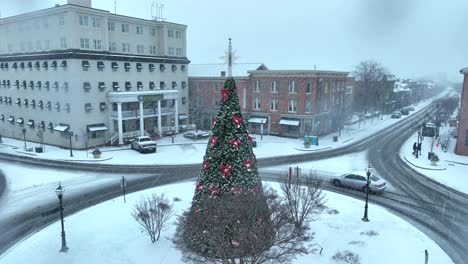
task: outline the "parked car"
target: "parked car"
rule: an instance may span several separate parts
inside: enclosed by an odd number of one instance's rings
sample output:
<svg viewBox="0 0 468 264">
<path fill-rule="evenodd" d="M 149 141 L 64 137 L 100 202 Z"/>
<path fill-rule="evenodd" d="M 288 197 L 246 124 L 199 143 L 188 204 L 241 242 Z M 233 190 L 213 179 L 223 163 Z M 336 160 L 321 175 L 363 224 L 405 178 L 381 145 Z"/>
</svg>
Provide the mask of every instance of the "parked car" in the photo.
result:
<svg viewBox="0 0 468 264">
<path fill-rule="evenodd" d="M 401 112 L 400 111 L 396 111 L 391 114 L 391 118 L 401 118 Z"/>
<path fill-rule="evenodd" d="M 366 172 L 351 172 L 353 173 L 348 173 L 341 175 L 335 176 L 337 177 L 332 178 L 332 184 L 336 186 L 346 187 L 359 190 L 366 191 L 367 177 Z M 383 192 L 386 188 L 386 181 L 371 173 L 370 180 L 369 188 L 370 193 L 379 193 Z"/>
<path fill-rule="evenodd" d="M 408 111 L 413 111 L 416 109 L 412 106 L 409 106 L 407 107 Z"/>
<path fill-rule="evenodd" d="M 210 136 L 212 132 L 199 130 L 197 131 L 189 131 L 183 134 L 185 138 L 195 139 L 206 138 Z"/>
<path fill-rule="evenodd" d="M 402 115 L 409 115 L 409 110 L 407 108 L 403 108 L 400 110 L 401 114 Z"/>
<path fill-rule="evenodd" d="M 131 143 L 131 149 L 139 151 L 140 153 L 147 152 L 156 152 L 157 148 L 157 143 L 147 136 L 139 136 L 141 137 L 136 137 Z"/>
<path fill-rule="evenodd" d="M 449 132 L 450 136 L 454 137 L 452 138 L 457 138 L 458 136 L 458 129 L 456 128 L 450 128 Z"/>
</svg>

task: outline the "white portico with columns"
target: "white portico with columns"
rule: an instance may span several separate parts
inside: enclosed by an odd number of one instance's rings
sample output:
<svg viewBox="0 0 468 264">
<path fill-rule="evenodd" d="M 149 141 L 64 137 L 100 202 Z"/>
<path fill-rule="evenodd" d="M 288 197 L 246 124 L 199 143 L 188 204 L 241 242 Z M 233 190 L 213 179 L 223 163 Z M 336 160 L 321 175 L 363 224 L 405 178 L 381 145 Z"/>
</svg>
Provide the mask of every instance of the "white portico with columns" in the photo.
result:
<svg viewBox="0 0 468 264">
<path fill-rule="evenodd" d="M 112 141 L 118 140 L 118 144 L 124 144 L 124 138 L 138 136 L 148 135 L 148 131 L 153 131 L 161 136 L 168 132 L 179 133 L 179 111 L 178 100 L 179 98 L 177 90 L 157 90 L 153 91 L 125 92 L 112 92 L 108 93 L 108 99 L 112 106 L 112 111 L 110 111 L 110 131 L 112 135 Z"/>
</svg>

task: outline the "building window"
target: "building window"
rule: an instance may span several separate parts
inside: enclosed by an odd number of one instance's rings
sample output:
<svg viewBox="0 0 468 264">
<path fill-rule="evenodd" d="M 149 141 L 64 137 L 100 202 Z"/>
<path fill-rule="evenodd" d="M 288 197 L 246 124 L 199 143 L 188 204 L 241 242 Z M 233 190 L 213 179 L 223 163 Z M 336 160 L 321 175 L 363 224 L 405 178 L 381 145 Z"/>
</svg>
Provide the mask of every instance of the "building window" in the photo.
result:
<svg viewBox="0 0 468 264">
<path fill-rule="evenodd" d="M 89 61 L 82 61 L 82 65 L 83 71 L 88 71 L 88 70 L 90 66 L 90 65 Z"/>
<path fill-rule="evenodd" d="M 50 48 L 50 40 L 45 40 L 45 45 L 44 49 L 47 50 L 51 49 Z"/>
<path fill-rule="evenodd" d="M 111 66 L 113 72 L 117 72 L 117 71 L 119 67 L 118 62 L 113 62 L 112 61 Z"/>
<path fill-rule="evenodd" d="M 275 79 L 273 82 L 272 80 L 271 87 L 271 93 L 278 93 L 278 83 Z"/>
<path fill-rule="evenodd" d="M 116 42 L 109 42 L 109 51 L 117 51 L 116 44 Z"/>
<path fill-rule="evenodd" d="M 176 39 L 181 39 L 182 38 L 182 34 L 181 31 L 177 31 L 175 32 L 176 34 Z"/>
<path fill-rule="evenodd" d="M 94 44 L 94 49 L 97 50 L 101 50 L 102 48 L 102 41 L 100 40 L 95 40 L 97 39 L 93 40 Z"/>
<path fill-rule="evenodd" d="M 172 30 L 168 30 L 168 38 L 174 38 L 174 31 Z"/>
<path fill-rule="evenodd" d="M 54 105 L 54 109 L 57 109 L 55 110 L 60 111 L 60 103 L 58 102 Z"/>
<path fill-rule="evenodd" d="M 125 72 L 129 72 L 131 68 L 131 64 L 129 62 L 125 62 L 124 65 Z"/>
<path fill-rule="evenodd" d="M 143 65 L 140 63 L 136 63 L 136 66 L 137 72 L 141 72 L 143 68 Z"/>
<path fill-rule="evenodd" d="M 289 93 L 297 93 L 296 81 L 289 81 Z"/>
<path fill-rule="evenodd" d="M 64 107 L 64 110 L 68 112 L 69 114 L 70 110 L 70 104 L 68 103 L 66 103 Z"/>
<path fill-rule="evenodd" d="M 166 86 L 164 81 L 161 81 L 160 84 L 160 89 L 164 89 Z"/>
<path fill-rule="evenodd" d="M 273 111 L 277 111 L 278 109 L 278 104 L 279 100 L 275 98 L 273 99 L 271 99 L 270 106 L 270 110 Z"/>
<path fill-rule="evenodd" d="M 325 84 L 324 87 L 324 93 L 328 93 L 328 82 L 323 83 Z"/>
<path fill-rule="evenodd" d="M 144 52 L 144 46 L 142 45 L 137 45 L 137 53 L 139 54 L 143 54 Z"/>
<path fill-rule="evenodd" d="M 41 49 L 42 51 L 42 47 L 41 42 L 42 41 L 38 40 L 36 42 L 36 50 L 40 51 Z"/>
<path fill-rule="evenodd" d="M 89 49 L 90 45 L 89 47 L 89 39 L 85 38 L 80 38 L 80 47 L 83 49 Z"/>
<path fill-rule="evenodd" d="M 130 52 L 130 44 L 128 43 L 122 43 L 122 52 Z"/>
<path fill-rule="evenodd" d="M 165 65 L 164 64 L 160 64 L 160 71 L 163 72 L 164 72 L 165 68 Z"/>
<path fill-rule="evenodd" d="M 177 66 L 176 65 L 172 65 L 172 70 L 174 73 L 177 69 Z"/>
<path fill-rule="evenodd" d="M 106 110 L 107 108 L 107 106 L 105 102 L 101 102 L 100 105 L 100 111 L 102 112 Z"/>
<path fill-rule="evenodd" d="M 156 28 L 152 27 L 151 30 L 151 36 L 156 36 Z"/>
<path fill-rule="evenodd" d="M 150 90 L 154 90 L 155 88 L 155 84 L 152 80 L 151 82 L 150 80 L 149 85 Z"/>
<path fill-rule="evenodd" d="M 43 18 L 43 28 L 48 28 L 48 24 L 49 26 L 48 22 L 48 18 Z"/>
<path fill-rule="evenodd" d="M 176 48 L 176 56 L 180 56 L 178 57 L 182 56 L 182 48 Z"/>
<path fill-rule="evenodd" d="M 121 92 L 120 91 L 119 83 L 117 82 L 113 82 L 113 83 L 112 87 L 113 85 L 113 91 Z"/>
<path fill-rule="evenodd" d="M 85 112 L 91 112 L 92 111 L 92 107 L 91 103 L 85 103 Z"/>
<path fill-rule="evenodd" d="M 59 25 L 64 25 L 65 24 L 65 20 L 63 15 L 61 16 L 59 16 Z"/>
<path fill-rule="evenodd" d="M 129 24 L 125 24 L 124 22 L 121 26 L 122 30 L 122 32 L 127 33 L 129 32 Z"/>
<path fill-rule="evenodd" d="M 176 89 L 177 87 L 177 82 L 176 81 L 172 81 L 172 89 Z"/>
<path fill-rule="evenodd" d="M 80 15 L 79 18 L 79 22 L 81 26 L 88 26 L 88 16 Z"/>
<path fill-rule="evenodd" d="M 153 72 L 155 68 L 155 65 L 151 63 L 148 65 L 149 71 L 149 72 Z"/>
<path fill-rule="evenodd" d="M 255 96 L 254 101 L 253 109 L 258 110 L 260 110 L 261 106 L 261 103 L 260 98 L 256 97 Z"/>
<path fill-rule="evenodd" d="M 260 80 L 257 80 L 255 81 L 254 92 L 260 92 L 261 86 Z"/>
<path fill-rule="evenodd" d="M 83 84 L 83 88 L 85 92 L 89 92 L 91 89 L 91 84 L 88 82 L 84 82 Z"/>
<path fill-rule="evenodd" d="M 306 100 L 305 108 L 305 112 L 308 113 L 312 112 L 311 111 L 311 107 L 312 105 L 310 100 Z"/>
<path fill-rule="evenodd" d="M 102 23 L 102 18 L 98 17 L 92 17 L 92 23 L 93 27 L 98 28 L 100 28 Z"/>
<path fill-rule="evenodd" d="M 297 112 L 297 101 L 293 99 L 292 99 L 290 100 L 289 101 L 288 108 L 288 112 Z"/>
<path fill-rule="evenodd" d="M 307 94 L 311 94 L 312 92 L 312 85 L 311 81 L 308 81 L 307 84 L 306 88 L 306 92 Z"/>
<path fill-rule="evenodd" d="M 60 41 L 61 45 L 61 49 L 66 49 L 67 48 L 66 39 L 67 38 L 61 38 Z"/>
<path fill-rule="evenodd" d="M 126 91 L 130 91 L 132 87 L 131 82 L 125 82 L 125 89 Z"/>
<path fill-rule="evenodd" d="M 139 35 L 143 35 L 143 26 L 141 25 L 137 25 L 136 28 L 136 34 Z"/>
<path fill-rule="evenodd" d="M 154 46 L 150 46 L 150 51 L 148 52 L 152 55 L 156 55 L 156 46 L 152 45 Z"/>
<path fill-rule="evenodd" d="M 108 30 L 111 31 L 115 31 L 115 22 L 113 21 L 109 21 L 108 24 Z"/>
<path fill-rule="evenodd" d="M 465 146 L 468 146 L 468 130 L 466 130 L 465 135 Z"/>
<path fill-rule="evenodd" d="M 168 55 L 174 55 L 175 54 L 174 47 L 168 47 Z"/>
<path fill-rule="evenodd" d="M 105 87 L 105 82 L 99 82 L 98 85 L 98 87 L 101 92 L 105 90 L 106 86 Z"/>
<path fill-rule="evenodd" d="M 137 90 L 139 91 L 143 90 L 143 83 L 141 82 L 137 82 Z"/>
<path fill-rule="evenodd" d="M 103 71 L 105 67 L 105 65 L 103 61 L 98 61 L 97 64 L 98 71 Z"/>
</svg>

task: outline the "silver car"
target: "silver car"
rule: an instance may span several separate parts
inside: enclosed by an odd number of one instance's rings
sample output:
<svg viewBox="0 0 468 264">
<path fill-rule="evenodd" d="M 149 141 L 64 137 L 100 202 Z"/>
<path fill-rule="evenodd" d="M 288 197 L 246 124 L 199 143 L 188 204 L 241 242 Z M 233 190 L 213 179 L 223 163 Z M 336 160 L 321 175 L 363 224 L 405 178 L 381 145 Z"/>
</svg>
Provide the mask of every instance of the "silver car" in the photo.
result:
<svg viewBox="0 0 468 264">
<path fill-rule="evenodd" d="M 359 190 L 366 191 L 366 183 L 367 179 L 366 172 L 353 172 L 351 173 L 347 173 L 333 178 L 332 181 L 333 185 L 346 187 Z M 371 173 L 370 180 L 369 188 L 371 193 L 378 193 L 383 192 L 386 188 L 386 182 L 382 179 Z"/>
</svg>

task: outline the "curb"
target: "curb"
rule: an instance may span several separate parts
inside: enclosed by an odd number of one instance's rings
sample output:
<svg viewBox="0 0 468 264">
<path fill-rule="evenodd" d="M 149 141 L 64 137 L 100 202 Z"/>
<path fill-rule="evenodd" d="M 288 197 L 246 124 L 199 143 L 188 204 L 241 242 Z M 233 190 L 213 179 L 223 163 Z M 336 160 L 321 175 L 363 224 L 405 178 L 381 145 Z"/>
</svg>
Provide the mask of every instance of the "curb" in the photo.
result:
<svg viewBox="0 0 468 264">
<path fill-rule="evenodd" d="M 429 168 L 423 167 L 416 165 L 411 162 L 404 156 L 405 161 L 415 167 L 422 169 L 428 170 L 439 171 L 446 170 L 446 168 L 437 169 L 433 168 Z"/>
<path fill-rule="evenodd" d="M 331 149 L 333 147 L 323 147 L 325 148 L 313 149 L 305 149 L 293 148 L 300 151 L 311 152 L 323 150 L 327 149 Z"/>
</svg>

